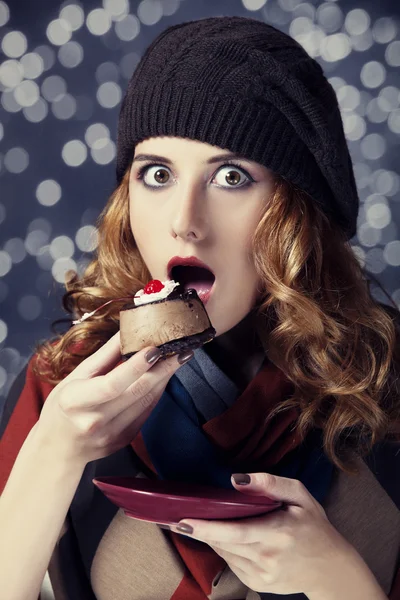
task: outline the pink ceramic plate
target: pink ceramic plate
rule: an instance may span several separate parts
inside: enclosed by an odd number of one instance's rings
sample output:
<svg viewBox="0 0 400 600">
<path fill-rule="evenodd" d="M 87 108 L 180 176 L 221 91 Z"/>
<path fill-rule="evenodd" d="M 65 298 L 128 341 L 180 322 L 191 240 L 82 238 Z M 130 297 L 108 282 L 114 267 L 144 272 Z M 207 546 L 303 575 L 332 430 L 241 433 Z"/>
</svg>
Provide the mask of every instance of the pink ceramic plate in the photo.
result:
<svg viewBox="0 0 400 600">
<path fill-rule="evenodd" d="M 146 478 L 105 476 L 93 479 L 93 483 L 116 505 L 124 510 L 126 516 L 145 521 L 173 525 L 185 518 L 202 519 L 234 519 L 254 516 L 269 512 L 281 507 L 283 503 L 264 496 L 253 496 L 234 490 L 229 490 L 201 484 L 192 484 L 181 482 L 157 480 L 151 480 Z"/>
</svg>

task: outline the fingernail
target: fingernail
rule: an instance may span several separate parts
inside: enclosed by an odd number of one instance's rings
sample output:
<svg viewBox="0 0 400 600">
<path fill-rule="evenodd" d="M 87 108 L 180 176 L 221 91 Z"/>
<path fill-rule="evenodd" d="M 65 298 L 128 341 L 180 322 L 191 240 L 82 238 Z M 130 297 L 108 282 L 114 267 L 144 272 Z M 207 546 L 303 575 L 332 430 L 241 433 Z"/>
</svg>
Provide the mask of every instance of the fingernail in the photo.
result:
<svg viewBox="0 0 400 600">
<path fill-rule="evenodd" d="M 183 533 L 192 534 L 193 532 L 193 527 L 187 524 L 176 525 L 176 530 Z"/>
<path fill-rule="evenodd" d="M 150 364 L 154 364 L 159 357 L 160 357 L 162 353 L 161 352 L 158 348 L 156 348 L 149 350 L 145 355 L 145 357 L 146 361 Z"/>
<path fill-rule="evenodd" d="M 250 483 L 251 479 L 249 475 L 247 474 L 233 474 L 232 476 L 234 480 L 237 485 L 246 485 Z"/>
<path fill-rule="evenodd" d="M 189 361 L 194 355 L 193 351 L 188 351 L 183 353 L 178 356 L 178 361 L 181 365 Z"/>
<path fill-rule="evenodd" d="M 157 525 L 161 528 L 166 530 L 170 530 L 171 529 L 169 525 L 161 524 L 157 523 Z"/>
</svg>

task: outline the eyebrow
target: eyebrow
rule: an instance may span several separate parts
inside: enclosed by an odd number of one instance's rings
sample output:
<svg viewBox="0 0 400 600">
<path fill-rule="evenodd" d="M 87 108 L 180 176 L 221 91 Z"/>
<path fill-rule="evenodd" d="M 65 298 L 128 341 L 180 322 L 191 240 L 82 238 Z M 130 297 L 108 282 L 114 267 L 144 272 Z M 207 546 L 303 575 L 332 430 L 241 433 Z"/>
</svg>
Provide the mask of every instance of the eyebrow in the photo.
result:
<svg viewBox="0 0 400 600">
<path fill-rule="evenodd" d="M 228 160 L 234 158 L 245 161 L 250 162 L 249 159 L 237 153 L 226 153 L 224 154 L 216 155 L 210 158 L 206 162 L 206 164 L 211 164 L 225 160 Z M 172 165 L 173 161 L 165 157 L 159 155 L 149 154 L 139 154 L 134 157 L 132 162 L 136 162 L 148 160 L 159 161 Z"/>
</svg>

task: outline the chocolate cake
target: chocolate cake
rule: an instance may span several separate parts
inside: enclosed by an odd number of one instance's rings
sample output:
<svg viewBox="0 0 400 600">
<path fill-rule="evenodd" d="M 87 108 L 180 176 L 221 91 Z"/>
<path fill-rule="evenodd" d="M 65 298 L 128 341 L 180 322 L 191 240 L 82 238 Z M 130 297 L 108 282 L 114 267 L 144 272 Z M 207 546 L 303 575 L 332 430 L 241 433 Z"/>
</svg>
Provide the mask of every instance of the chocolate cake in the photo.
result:
<svg viewBox="0 0 400 600">
<path fill-rule="evenodd" d="M 191 288 L 185 291 L 181 284 L 172 280 L 161 282 L 153 279 L 146 287 L 135 294 L 133 301 L 123 305 L 120 311 L 120 334 L 122 359 L 125 360 L 146 346 L 157 346 L 163 353 L 161 359 L 189 350 L 193 350 L 212 340 L 215 336 L 216 332 L 211 323 L 203 303 L 199 297 L 196 290 Z"/>
</svg>

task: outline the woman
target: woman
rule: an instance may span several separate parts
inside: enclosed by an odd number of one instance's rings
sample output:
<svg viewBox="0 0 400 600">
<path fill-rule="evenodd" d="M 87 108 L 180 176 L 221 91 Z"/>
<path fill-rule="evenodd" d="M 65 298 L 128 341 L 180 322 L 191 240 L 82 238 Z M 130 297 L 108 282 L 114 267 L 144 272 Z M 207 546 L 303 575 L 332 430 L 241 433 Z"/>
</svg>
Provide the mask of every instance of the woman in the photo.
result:
<svg viewBox="0 0 400 600">
<path fill-rule="evenodd" d="M 319 65 L 290 37 L 260 21 L 238 17 L 217 17 L 170 26 L 150 45 L 132 77 L 121 108 L 118 130 L 117 186 L 98 220 L 99 242 L 96 255 L 80 279 L 76 275 L 66 283 L 65 307 L 78 321 L 66 333 L 38 346 L 26 369 L 11 390 L 3 416 L 1 526 L 4 554 L 0 566 L 5 598 L 36 599 L 47 567 L 57 598 L 267 599 L 279 598 L 399 600 L 400 496 L 396 478 L 398 474 L 399 368 L 398 311 L 375 302 L 348 240 L 355 234 L 359 201 L 336 98 Z M 157 348 L 146 348 L 123 363 L 119 351 L 119 311 L 122 299 L 131 296 L 151 279 L 168 279 L 167 263 L 172 256 L 197 256 L 217 274 L 207 310 L 218 336 L 188 356 L 158 361 Z M 184 519 L 195 531 L 172 529 L 126 517 L 93 486 L 92 479 L 102 475 L 138 476 L 207 483 L 282 500 L 286 509 L 259 517 L 233 522 Z M 230 477 L 234 474 L 251 483 L 245 488 Z"/>
</svg>

